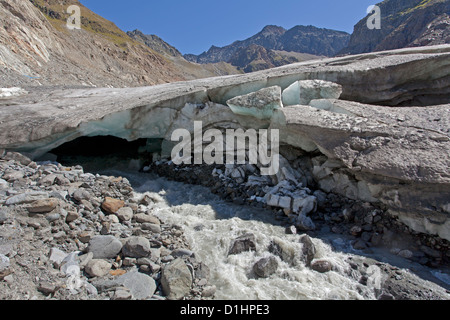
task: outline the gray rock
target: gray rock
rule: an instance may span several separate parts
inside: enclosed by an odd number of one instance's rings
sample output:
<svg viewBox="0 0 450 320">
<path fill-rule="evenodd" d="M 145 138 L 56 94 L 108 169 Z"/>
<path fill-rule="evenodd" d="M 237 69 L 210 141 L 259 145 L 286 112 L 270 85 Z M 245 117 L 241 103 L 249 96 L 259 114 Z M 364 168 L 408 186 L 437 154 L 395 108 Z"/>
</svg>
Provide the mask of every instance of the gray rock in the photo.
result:
<svg viewBox="0 0 450 320">
<path fill-rule="evenodd" d="M 326 260 L 316 260 L 311 263 L 311 269 L 321 273 L 325 273 L 331 271 L 333 267 L 331 263 L 332 262 L 330 262 Z"/>
<path fill-rule="evenodd" d="M 33 192 L 28 192 L 12 196 L 7 199 L 5 203 L 7 206 L 23 204 L 31 203 L 36 200 L 48 198 L 48 193 L 44 192 L 36 191 L 31 191 Z"/>
<path fill-rule="evenodd" d="M 211 285 L 213 286 L 207 286 L 203 288 L 202 293 L 202 297 L 206 298 L 213 297 L 215 294 L 217 289 L 215 285 Z"/>
<path fill-rule="evenodd" d="M 134 297 L 133 296 L 131 292 L 128 288 L 117 288 L 114 293 L 112 300 L 130 300 Z"/>
<path fill-rule="evenodd" d="M 101 259 L 92 259 L 86 264 L 85 269 L 85 270 L 90 276 L 95 277 L 102 277 L 108 274 L 111 269 L 112 265 L 112 264 L 105 260 Z"/>
<path fill-rule="evenodd" d="M 191 272 L 185 262 L 179 257 L 163 267 L 161 275 L 161 283 L 164 294 L 171 300 L 178 300 L 188 295 L 191 289 L 193 279 Z"/>
<path fill-rule="evenodd" d="M 2 224 L 6 222 L 8 220 L 9 216 L 9 211 L 8 213 L 7 208 L 0 208 L 0 224 Z"/>
<path fill-rule="evenodd" d="M 63 261 L 68 255 L 68 254 L 57 248 L 51 248 L 49 258 L 49 262 L 55 265 L 59 268 L 59 267 Z"/>
<path fill-rule="evenodd" d="M 119 277 L 116 281 L 118 284 L 128 289 L 131 293 L 134 299 L 141 300 L 147 299 L 152 297 L 155 292 L 157 287 L 154 279 L 147 275 L 138 272 L 135 270 L 127 273 Z"/>
<path fill-rule="evenodd" d="M 9 268 L 10 266 L 10 260 L 6 255 L 2 254 L 0 254 L 0 272 L 2 272 Z"/>
<path fill-rule="evenodd" d="M 298 215 L 295 221 L 295 226 L 298 230 L 305 231 L 311 231 L 316 229 L 316 227 L 314 223 L 310 218 L 303 214 L 299 214 L 301 215 Z"/>
<path fill-rule="evenodd" d="M 151 248 L 149 240 L 143 237 L 130 237 L 132 238 L 128 239 L 122 249 L 122 253 L 127 257 L 138 258 L 144 257 L 148 257 L 149 256 L 151 252 Z"/>
<path fill-rule="evenodd" d="M 53 198 L 47 198 L 49 199 L 44 199 L 36 200 L 30 203 L 27 207 L 28 212 L 36 214 L 43 213 L 47 213 L 53 211 L 58 205 L 58 200 L 57 200 Z"/>
<path fill-rule="evenodd" d="M 255 236 L 252 234 L 246 234 L 244 235 L 239 237 L 234 240 L 228 253 L 228 255 L 237 254 L 248 251 L 256 251 L 256 247 Z"/>
<path fill-rule="evenodd" d="M 119 221 L 130 221 L 133 217 L 133 210 L 129 207 L 121 207 L 116 213 L 117 217 L 121 220 Z"/>
<path fill-rule="evenodd" d="M 176 249 L 172 251 L 171 255 L 176 258 L 185 256 L 187 257 L 191 257 L 195 256 L 194 252 L 190 250 L 186 249 L 183 249 L 179 248 L 181 249 Z"/>
<path fill-rule="evenodd" d="M 278 268 L 278 263 L 277 259 L 273 256 L 269 256 L 271 257 L 263 258 L 261 259 L 254 264 L 253 269 L 253 270 L 257 276 L 262 278 L 266 278 L 275 273 Z"/>
<path fill-rule="evenodd" d="M 434 258 L 439 258 L 441 257 L 441 253 L 439 251 L 426 246 L 420 246 L 420 250 L 425 253 L 425 254 Z"/>
<path fill-rule="evenodd" d="M 142 229 L 144 230 L 148 230 L 152 232 L 153 233 L 161 233 L 161 229 L 160 225 L 155 224 L 151 223 L 143 223 L 141 226 Z"/>
<path fill-rule="evenodd" d="M 79 188 L 73 192 L 72 197 L 79 202 L 80 202 L 83 200 L 90 200 L 92 196 L 91 195 L 87 190 L 83 188 Z"/>
<path fill-rule="evenodd" d="M 316 249 L 311 239 L 308 235 L 303 235 L 300 239 L 300 243 L 304 244 L 303 245 L 302 249 L 302 253 L 303 261 L 304 259 L 306 265 L 309 266 L 314 258 L 316 253 Z"/>
<path fill-rule="evenodd" d="M 296 255 L 295 248 L 287 241 L 285 241 L 279 238 L 274 238 L 270 243 L 268 249 L 269 252 L 280 257 L 281 259 L 282 260 L 292 265 L 295 261 Z"/>
<path fill-rule="evenodd" d="M 56 292 L 58 288 L 55 284 L 48 282 L 41 282 L 38 287 L 38 291 L 42 292 L 43 294 L 48 295 L 52 294 Z"/>
<path fill-rule="evenodd" d="M 94 256 L 94 259 L 104 259 L 115 258 L 119 254 L 122 249 L 122 243 L 118 239 L 111 235 L 96 235 L 89 241 L 88 252 L 92 252 Z"/>
<path fill-rule="evenodd" d="M 12 160 L 16 161 L 20 163 L 25 166 L 27 166 L 33 161 L 26 156 L 20 153 L 16 152 L 7 152 L 6 154 L 2 156 L 2 159 L 7 161 Z"/>
<path fill-rule="evenodd" d="M 148 223 L 153 224 L 160 225 L 160 223 L 159 219 L 154 216 L 145 214 L 138 214 L 134 215 L 134 217 L 135 220 L 140 223 Z"/>
</svg>

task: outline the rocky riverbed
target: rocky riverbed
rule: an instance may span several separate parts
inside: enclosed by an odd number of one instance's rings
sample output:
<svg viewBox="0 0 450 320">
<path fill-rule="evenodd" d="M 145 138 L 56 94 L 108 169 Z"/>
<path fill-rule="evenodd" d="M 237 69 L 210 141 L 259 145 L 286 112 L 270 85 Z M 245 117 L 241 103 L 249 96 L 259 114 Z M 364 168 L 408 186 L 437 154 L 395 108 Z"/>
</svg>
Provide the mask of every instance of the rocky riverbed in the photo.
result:
<svg viewBox="0 0 450 320">
<path fill-rule="evenodd" d="M 208 298 L 214 295 L 215 288 L 208 285 L 209 270 L 207 266 L 196 260 L 194 252 L 190 251 L 180 226 L 166 223 L 153 215 L 149 205 L 161 200 L 145 196 L 137 197 L 126 178 L 95 175 L 84 172 L 81 166 L 69 167 L 53 164 L 38 164 L 17 153 L 7 153 L 0 161 L 0 299 L 112 299 L 116 300 L 131 299 L 191 299 Z"/>
<path fill-rule="evenodd" d="M 258 222 L 268 210 L 267 206 L 257 201 L 237 200 L 240 191 L 237 187 L 234 196 L 223 191 L 217 182 L 227 180 L 213 174 L 215 191 L 235 200 L 226 207 L 235 212 L 251 213 L 251 218 L 238 215 L 231 219 L 221 220 L 217 217 L 209 222 L 207 215 L 221 215 L 221 210 L 211 211 L 208 206 L 198 204 L 195 199 L 209 193 L 205 187 L 190 186 L 194 195 L 188 196 L 192 203 L 179 206 L 184 202 L 181 184 L 171 189 L 166 186 L 159 191 L 134 190 L 129 181 L 124 177 L 88 173 L 80 166 L 65 166 L 55 163 L 36 163 L 20 154 L 2 152 L 0 163 L 0 299 L 103 299 L 126 300 L 240 298 L 239 294 L 263 299 L 284 286 L 292 288 L 293 297 L 311 299 L 324 298 L 347 299 L 450 299 L 449 292 L 443 287 L 420 278 L 409 270 L 359 255 L 337 253 L 336 241 L 332 247 L 319 239 L 324 232 L 340 234 L 350 233 L 354 238 L 352 244 L 362 243 L 360 250 L 376 250 L 373 237 L 384 219 L 382 213 L 373 208 L 354 209 L 362 204 L 352 203 L 353 215 L 334 215 L 319 209 L 318 219 L 313 218 L 316 228 L 305 233 L 294 226 L 284 210 L 275 209 L 272 221 Z M 437 247 L 441 242 L 425 249 L 426 242 L 416 243 L 419 250 L 402 247 L 395 240 L 395 233 L 386 231 L 380 235 L 380 241 L 391 242 L 396 249 L 390 253 L 402 259 L 410 259 L 411 265 L 418 266 L 417 261 L 430 266 L 441 267 L 446 258 Z M 328 194 L 323 202 L 319 202 L 319 208 L 333 207 L 332 203 L 344 205 Z M 214 246 L 211 236 L 217 236 L 219 246 L 212 248 L 199 245 L 198 238 Z M 330 290 L 326 286 L 346 288 L 331 295 L 322 295 Z M 367 216 L 359 212 L 375 212 L 369 224 Z M 218 196 L 211 194 L 210 199 L 217 205 L 220 201 Z M 153 189 L 159 184 L 148 178 Z M 439 269 L 428 269 L 446 277 Z M 313 288 L 308 283 L 315 283 L 323 288 Z M 289 297 L 281 295 L 269 298 L 285 299 Z M 160 168 L 170 168 L 170 164 L 161 164 Z M 253 212 L 260 212 L 261 217 L 254 217 Z M 269 283 L 273 290 L 264 291 Z M 373 236 L 366 240 L 367 232 Z"/>
</svg>

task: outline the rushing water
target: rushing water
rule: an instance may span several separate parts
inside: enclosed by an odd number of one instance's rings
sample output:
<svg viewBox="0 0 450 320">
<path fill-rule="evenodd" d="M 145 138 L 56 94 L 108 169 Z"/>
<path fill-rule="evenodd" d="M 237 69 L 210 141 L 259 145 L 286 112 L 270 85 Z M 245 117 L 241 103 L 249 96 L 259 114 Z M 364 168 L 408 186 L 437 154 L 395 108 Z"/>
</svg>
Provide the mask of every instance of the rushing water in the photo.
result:
<svg viewBox="0 0 450 320">
<path fill-rule="evenodd" d="M 215 298 L 225 300 L 293 300 L 316 299 L 376 299 L 375 291 L 381 279 L 375 268 L 371 274 L 366 285 L 359 283 L 359 276 L 350 267 L 349 258 L 357 256 L 348 241 L 328 231 L 319 232 L 320 236 L 312 239 L 317 251 L 315 259 L 323 258 L 333 263 L 334 269 L 326 273 L 315 272 L 305 265 L 300 256 L 302 245 L 299 241 L 300 235 L 285 234 L 285 228 L 274 217 L 273 212 L 248 206 L 238 205 L 225 201 L 205 187 L 174 182 L 151 174 L 137 173 L 126 166 L 104 171 L 94 167 L 89 171 L 103 174 L 126 177 L 132 185 L 138 198 L 144 193 L 149 192 L 159 199 L 152 207 L 152 212 L 163 221 L 182 226 L 185 235 L 198 259 L 208 265 L 211 271 L 209 283 L 217 287 Z M 258 260 L 272 254 L 268 251 L 269 243 L 275 239 L 293 253 L 292 260 L 288 263 L 277 257 L 279 265 L 276 273 L 267 278 L 257 278 L 251 269 Z M 242 253 L 235 255 L 227 255 L 233 239 L 247 233 L 253 233 L 256 239 L 256 251 Z M 387 253 L 383 251 L 376 259 L 382 261 L 386 259 Z M 439 273 L 435 277 L 444 278 L 449 274 Z M 87 170 L 92 163 L 81 163 Z"/>
</svg>

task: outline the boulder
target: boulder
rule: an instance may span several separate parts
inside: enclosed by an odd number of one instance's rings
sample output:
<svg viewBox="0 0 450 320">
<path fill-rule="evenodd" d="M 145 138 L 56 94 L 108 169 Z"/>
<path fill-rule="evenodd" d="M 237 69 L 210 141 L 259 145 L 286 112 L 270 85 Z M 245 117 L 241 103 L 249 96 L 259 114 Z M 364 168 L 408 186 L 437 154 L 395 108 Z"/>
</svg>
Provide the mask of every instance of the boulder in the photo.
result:
<svg viewBox="0 0 450 320">
<path fill-rule="evenodd" d="M 95 277 L 102 277 L 108 274 L 111 269 L 112 265 L 112 264 L 105 260 L 101 259 L 92 259 L 86 264 L 85 269 L 85 270 L 90 276 Z"/>
<path fill-rule="evenodd" d="M 120 208 L 124 207 L 125 204 L 123 200 L 115 199 L 110 197 L 106 197 L 104 201 L 101 206 L 102 208 L 106 213 L 113 214 L 117 213 L 117 212 Z"/>
<path fill-rule="evenodd" d="M 34 201 L 30 203 L 27 207 L 27 209 L 29 213 L 40 214 L 47 213 L 53 211 L 58 205 L 58 200 L 54 199 L 55 198 L 51 198 L 47 199 L 43 199 Z"/>
<path fill-rule="evenodd" d="M 190 293 L 191 288 L 193 279 L 191 272 L 185 262 L 181 258 L 177 258 L 168 264 L 163 267 L 161 275 L 161 283 L 164 294 L 171 300 L 177 300 L 182 298 Z"/>
<path fill-rule="evenodd" d="M 151 277 L 145 274 L 141 273 L 136 270 L 129 271 L 125 274 L 118 277 L 115 282 L 120 285 L 128 289 L 132 295 L 134 299 L 140 300 L 144 300 L 152 297 L 155 292 L 157 288 L 155 280 Z"/>
<path fill-rule="evenodd" d="M 311 263 L 311 269 L 321 273 L 325 273 L 331 271 L 333 266 L 332 266 L 331 262 L 330 262 L 326 260 L 316 260 Z"/>
<path fill-rule="evenodd" d="M 151 251 L 151 248 L 149 240 L 143 237 L 130 237 L 132 238 L 128 239 L 122 249 L 122 253 L 127 257 L 138 258 L 146 257 L 150 255 Z"/>
<path fill-rule="evenodd" d="M 303 261 L 304 259 L 306 265 L 309 266 L 314 258 L 316 253 L 316 249 L 311 239 L 308 235 L 303 235 L 300 239 L 300 243 L 302 243 L 302 253 Z"/>
<path fill-rule="evenodd" d="M 122 249 L 122 244 L 120 240 L 111 235 L 97 235 L 92 238 L 89 242 L 88 249 L 87 247 L 88 252 L 92 252 L 94 256 L 94 259 L 104 259 L 115 258 L 119 254 Z"/>
<path fill-rule="evenodd" d="M 278 263 L 277 259 L 273 256 L 269 256 L 271 257 L 263 258 L 261 259 L 254 264 L 253 269 L 253 270 L 257 276 L 262 278 L 266 278 L 275 273 L 278 267 Z"/>
<path fill-rule="evenodd" d="M 241 236 L 237 238 L 233 241 L 229 250 L 228 255 L 232 255 L 237 254 L 248 251 L 256 251 L 256 246 L 255 237 L 254 235 L 249 233 Z"/>
</svg>

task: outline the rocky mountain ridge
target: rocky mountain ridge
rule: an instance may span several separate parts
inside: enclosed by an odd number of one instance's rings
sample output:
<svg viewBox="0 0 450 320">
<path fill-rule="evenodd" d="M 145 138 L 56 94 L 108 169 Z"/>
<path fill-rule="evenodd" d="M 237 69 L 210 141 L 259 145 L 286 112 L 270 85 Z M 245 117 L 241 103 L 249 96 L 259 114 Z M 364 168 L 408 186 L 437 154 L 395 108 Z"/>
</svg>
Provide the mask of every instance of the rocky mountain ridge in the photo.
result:
<svg viewBox="0 0 450 320">
<path fill-rule="evenodd" d="M 386 0 L 376 5 L 380 7 L 381 13 L 381 29 L 369 29 L 367 26 L 367 21 L 371 14 L 364 18 L 356 24 L 350 40 L 348 46 L 339 53 L 342 54 L 354 54 L 395 49 L 407 47 L 424 46 L 450 43 L 450 1 L 446 0 Z"/>
<path fill-rule="evenodd" d="M 347 45 L 350 35 L 344 32 L 310 26 L 296 26 L 288 30 L 278 26 L 268 25 L 255 35 L 242 41 L 236 41 L 228 46 L 222 47 L 212 46 L 208 51 L 198 55 L 184 55 L 187 60 L 199 63 L 210 63 L 222 61 L 229 62 L 239 50 L 244 50 L 252 45 L 257 45 L 269 50 L 277 50 L 315 55 L 318 56 L 333 56 Z"/>
</svg>

